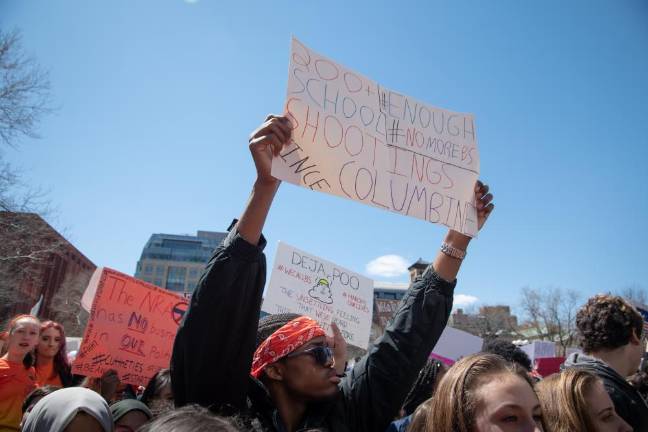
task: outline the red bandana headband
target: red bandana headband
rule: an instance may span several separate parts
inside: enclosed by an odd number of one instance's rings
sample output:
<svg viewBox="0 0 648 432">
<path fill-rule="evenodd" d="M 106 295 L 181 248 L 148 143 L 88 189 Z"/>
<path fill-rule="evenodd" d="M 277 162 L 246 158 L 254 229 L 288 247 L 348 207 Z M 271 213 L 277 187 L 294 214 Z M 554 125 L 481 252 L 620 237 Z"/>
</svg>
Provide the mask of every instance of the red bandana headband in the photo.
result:
<svg viewBox="0 0 648 432">
<path fill-rule="evenodd" d="M 292 320 L 280 328 L 268 337 L 257 349 L 254 354 L 251 373 L 254 377 L 259 378 L 264 369 L 269 365 L 289 354 L 316 337 L 325 336 L 325 332 L 318 324 L 315 320 L 305 316 L 301 316 Z"/>
</svg>

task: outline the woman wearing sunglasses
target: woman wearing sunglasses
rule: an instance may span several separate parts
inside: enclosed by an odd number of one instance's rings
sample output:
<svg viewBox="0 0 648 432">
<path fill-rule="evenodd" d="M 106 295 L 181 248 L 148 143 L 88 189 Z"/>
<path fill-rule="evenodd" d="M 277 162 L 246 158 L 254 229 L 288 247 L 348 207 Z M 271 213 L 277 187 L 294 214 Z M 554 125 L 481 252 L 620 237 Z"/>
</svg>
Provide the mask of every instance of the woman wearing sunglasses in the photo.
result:
<svg viewBox="0 0 648 432">
<path fill-rule="evenodd" d="M 466 235 L 450 230 L 433 264 L 409 289 L 384 334 L 353 367 L 346 376 L 342 376 L 343 363 L 332 358 L 340 358 L 343 349 L 327 340 L 324 331 L 311 318 L 289 314 L 265 317 L 259 326 L 260 307 L 266 274 L 265 258 L 262 251 L 266 243 L 261 232 L 280 182 L 271 175 L 272 156 L 286 156 L 297 149 L 282 151 L 290 142 L 293 125 L 287 117 L 271 115 L 250 137 L 249 146 L 258 174 L 246 208 L 208 264 L 175 339 L 171 366 L 173 391 L 177 406 L 195 403 L 211 408 L 221 413 L 234 412 L 248 417 L 253 425 L 260 425 L 262 430 L 290 432 L 319 428 L 333 432 L 344 431 L 371 432 L 384 430 L 398 413 L 402 403 L 446 325 L 451 310 L 455 280 L 470 240 Z M 479 229 L 483 226 L 493 208 L 487 186 L 477 182 L 475 189 Z"/>
</svg>

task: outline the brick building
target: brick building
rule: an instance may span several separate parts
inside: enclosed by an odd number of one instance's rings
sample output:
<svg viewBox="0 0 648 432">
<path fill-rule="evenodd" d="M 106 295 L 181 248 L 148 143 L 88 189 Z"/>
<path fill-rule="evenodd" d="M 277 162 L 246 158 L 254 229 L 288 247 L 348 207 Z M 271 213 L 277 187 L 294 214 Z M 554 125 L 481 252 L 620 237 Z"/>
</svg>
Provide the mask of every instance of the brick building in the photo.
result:
<svg viewBox="0 0 648 432">
<path fill-rule="evenodd" d="M 64 324 L 68 336 L 81 336 L 88 315 L 80 306 L 80 299 L 96 267 L 89 259 L 37 214 L 2 211 L 0 215 L 0 319 L 2 325 L 15 314 L 33 311 L 42 319 L 51 319 Z"/>
</svg>

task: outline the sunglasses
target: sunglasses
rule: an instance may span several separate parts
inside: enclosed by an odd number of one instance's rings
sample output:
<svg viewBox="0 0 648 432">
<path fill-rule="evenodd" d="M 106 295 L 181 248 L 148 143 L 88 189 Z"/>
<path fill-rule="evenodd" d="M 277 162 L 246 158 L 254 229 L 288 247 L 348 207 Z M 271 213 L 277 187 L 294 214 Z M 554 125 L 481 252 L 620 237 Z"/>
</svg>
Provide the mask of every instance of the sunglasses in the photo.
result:
<svg viewBox="0 0 648 432">
<path fill-rule="evenodd" d="M 283 358 L 288 358 L 295 357 L 303 355 L 309 355 L 313 356 L 315 360 L 318 364 L 322 366 L 326 366 L 333 362 L 333 352 L 330 347 L 326 346 L 317 346 L 298 352 L 294 352 L 287 355 Z"/>
</svg>

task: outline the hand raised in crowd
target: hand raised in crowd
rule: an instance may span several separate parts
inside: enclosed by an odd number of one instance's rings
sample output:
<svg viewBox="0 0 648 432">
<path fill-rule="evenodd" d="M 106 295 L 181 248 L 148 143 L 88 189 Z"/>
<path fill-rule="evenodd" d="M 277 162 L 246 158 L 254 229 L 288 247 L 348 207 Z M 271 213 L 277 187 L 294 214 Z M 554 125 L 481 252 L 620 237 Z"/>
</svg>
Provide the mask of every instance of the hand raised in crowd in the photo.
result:
<svg viewBox="0 0 648 432">
<path fill-rule="evenodd" d="M 257 176 L 250 199 L 238 222 L 238 231 L 245 240 L 252 244 L 257 244 L 264 224 L 274 197 L 278 188 L 280 181 L 272 176 L 271 171 L 273 156 L 278 155 L 291 138 L 291 124 L 287 117 L 272 115 L 267 116 L 265 121 L 250 135 L 249 146 L 257 171 Z"/>
<path fill-rule="evenodd" d="M 437 254 L 433 266 L 435 270 L 441 277 L 447 281 L 455 280 L 468 246 L 471 240 L 469 236 L 457 231 L 450 229 L 445 237 L 442 249 L 442 253 Z M 493 196 L 489 191 L 489 186 L 478 180 L 475 185 L 474 191 L 475 195 L 475 204 L 477 212 L 477 225 L 479 231 L 482 228 L 494 209 Z"/>
<path fill-rule="evenodd" d="M 257 183 L 272 185 L 278 185 L 279 181 L 271 175 L 272 160 L 273 156 L 278 156 L 284 146 L 290 141 L 292 132 L 290 120 L 285 116 L 279 116 L 271 114 L 266 117 L 265 122 L 258 127 L 250 136 L 249 141 L 249 146 L 257 171 Z"/>
<path fill-rule="evenodd" d="M 110 402 L 115 398 L 117 390 L 121 382 L 120 381 L 117 371 L 113 369 L 109 369 L 103 373 L 99 380 L 99 392 L 106 400 Z"/>
<path fill-rule="evenodd" d="M 332 349 L 335 362 L 335 367 L 337 375 L 342 375 L 345 373 L 345 369 L 347 356 L 347 343 L 342 334 L 339 328 L 336 323 L 332 322 L 331 324 L 331 328 L 333 332 L 333 336 L 327 336 L 327 345 Z"/>
<path fill-rule="evenodd" d="M 484 184 L 478 179 L 475 185 L 475 192 L 476 206 L 478 218 L 478 229 L 481 229 L 490 215 L 494 208 L 494 204 L 492 204 L 493 196 L 489 191 L 489 186 Z"/>
</svg>

